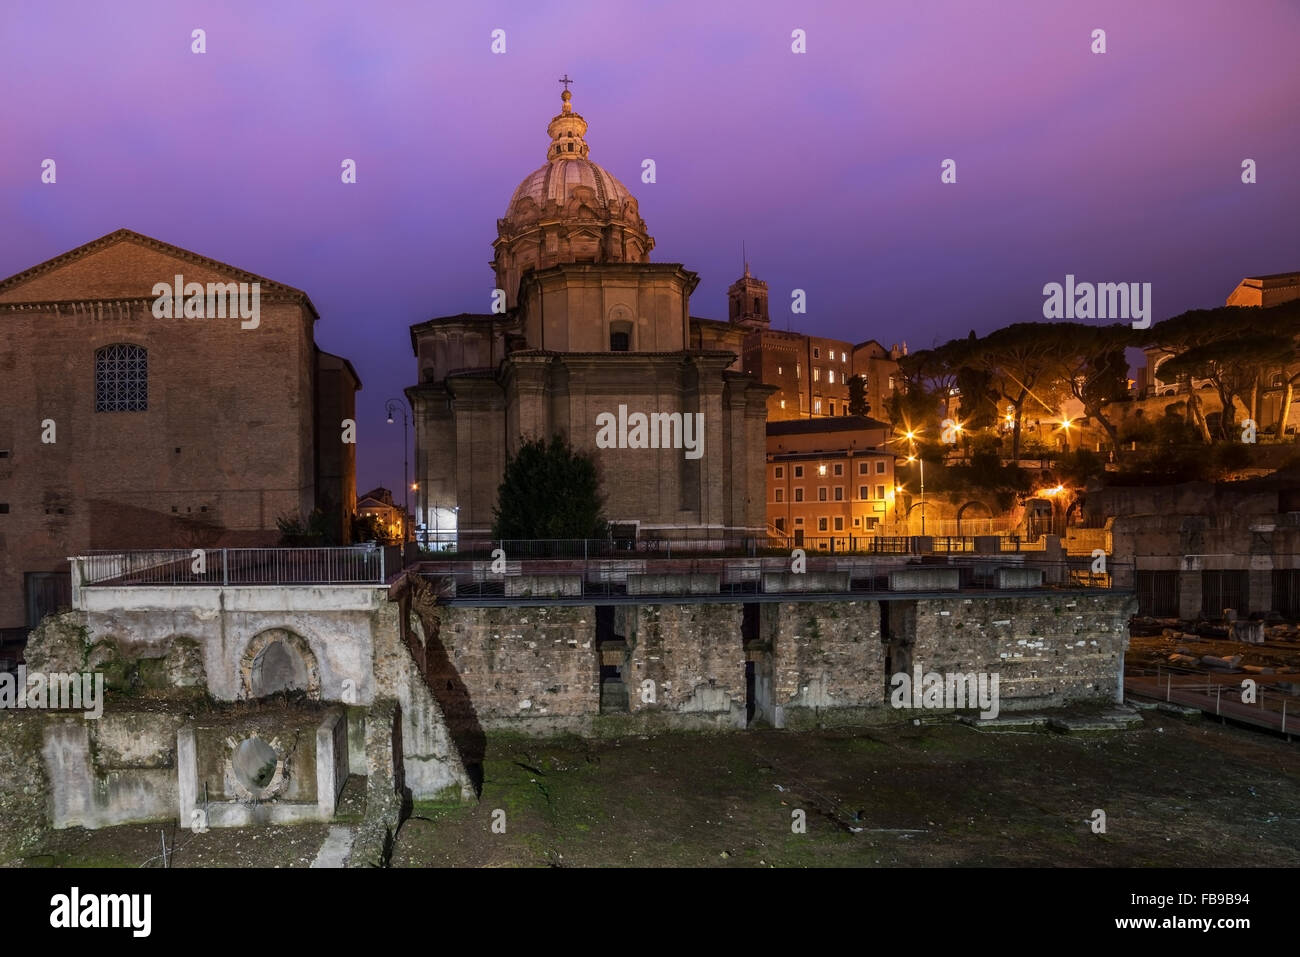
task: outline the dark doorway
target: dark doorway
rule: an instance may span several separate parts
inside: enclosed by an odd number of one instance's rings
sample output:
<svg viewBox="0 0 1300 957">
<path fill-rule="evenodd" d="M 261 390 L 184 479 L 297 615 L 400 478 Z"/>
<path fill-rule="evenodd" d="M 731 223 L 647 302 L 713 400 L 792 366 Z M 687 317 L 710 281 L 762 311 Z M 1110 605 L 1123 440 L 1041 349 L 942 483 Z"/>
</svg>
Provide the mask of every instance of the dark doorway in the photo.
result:
<svg viewBox="0 0 1300 957">
<path fill-rule="evenodd" d="M 772 647 L 768 637 L 775 623 L 774 615 L 778 606 L 773 603 L 747 602 L 742 605 L 741 636 L 744 655 L 746 726 L 776 724 L 773 695 Z"/>
<path fill-rule="evenodd" d="M 880 601 L 880 633 L 884 648 L 884 676 L 886 700 L 890 694 L 892 675 L 911 672 L 916 626 L 916 601 L 886 601 Z"/>
<path fill-rule="evenodd" d="M 594 644 L 599 666 L 599 710 L 601 714 L 630 712 L 629 697 L 624 677 L 627 660 L 627 644 L 624 635 L 618 633 L 619 621 L 616 606 L 610 605 L 596 606 L 596 639 Z"/>
<path fill-rule="evenodd" d="M 70 572 L 27 572 L 25 576 L 27 607 L 27 627 L 34 630 L 44 617 L 71 606 L 71 581 Z"/>
<path fill-rule="evenodd" d="M 595 609 L 596 634 L 595 638 L 597 645 L 615 638 L 614 629 L 614 605 L 598 605 Z"/>
<path fill-rule="evenodd" d="M 755 712 L 755 662 L 752 660 L 746 660 L 745 665 L 746 687 L 746 725 L 752 723 Z"/>
</svg>

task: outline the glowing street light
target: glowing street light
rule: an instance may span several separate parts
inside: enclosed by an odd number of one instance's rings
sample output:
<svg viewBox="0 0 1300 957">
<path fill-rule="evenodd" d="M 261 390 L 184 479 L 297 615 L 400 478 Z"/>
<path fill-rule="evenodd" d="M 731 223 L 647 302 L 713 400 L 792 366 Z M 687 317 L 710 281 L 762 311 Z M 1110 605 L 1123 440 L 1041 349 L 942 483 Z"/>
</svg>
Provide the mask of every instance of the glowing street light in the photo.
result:
<svg viewBox="0 0 1300 957">
<path fill-rule="evenodd" d="M 387 424 L 394 424 L 394 417 L 395 411 L 400 410 L 403 418 L 403 454 L 404 458 L 403 471 L 403 481 L 404 489 L 403 502 L 402 537 L 404 547 L 407 539 L 406 516 L 409 512 L 409 502 L 406 489 L 407 477 L 409 473 L 408 444 L 408 433 L 409 423 L 405 405 L 397 399 L 389 399 L 386 403 Z"/>
<path fill-rule="evenodd" d="M 919 461 L 920 479 L 920 490 L 922 514 L 921 515 L 921 528 L 922 536 L 925 536 L 925 522 L 926 518 L 925 497 L 924 472 L 924 460 L 914 453 L 908 456 L 906 460 L 909 464 L 914 463 Z"/>
</svg>

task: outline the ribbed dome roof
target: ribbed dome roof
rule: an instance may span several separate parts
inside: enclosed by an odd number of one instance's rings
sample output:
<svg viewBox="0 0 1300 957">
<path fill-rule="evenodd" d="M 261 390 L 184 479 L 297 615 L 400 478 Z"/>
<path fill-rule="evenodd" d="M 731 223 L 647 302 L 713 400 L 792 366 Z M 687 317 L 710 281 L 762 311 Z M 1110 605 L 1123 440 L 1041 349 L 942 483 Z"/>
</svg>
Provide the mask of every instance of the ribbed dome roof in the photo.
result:
<svg viewBox="0 0 1300 957">
<path fill-rule="evenodd" d="M 529 174 L 513 193 L 505 218 L 515 219 L 520 211 L 520 202 L 526 198 L 542 208 L 550 202 L 566 205 L 573 196 L 575 187 L 587 187 L 594 195 L 598 214 L 621 214 L 627 201 L 634 198 L 624 185 L 604 168 L 589 160 L 576 157 L 558 157 Z"/>
<path fill-rule="evenodd" d="M 572 111 L 570 92 L 566 89 L 562 95 L 562 112 L 551 119 L 547 129 L 550 140 L 546 163 L 528 175 L 514 191 L 504 217 L 506 222 L 517 223 L 535 220 L 540 210 L 558 206 L 564 210 L 575 197 L 599 220 L 639 219 L 636 200 L 625 186 L 604 168 L 588 159 L 589 147 L 584 138 L 588 125 L 582 116 Z"/>
</svg>

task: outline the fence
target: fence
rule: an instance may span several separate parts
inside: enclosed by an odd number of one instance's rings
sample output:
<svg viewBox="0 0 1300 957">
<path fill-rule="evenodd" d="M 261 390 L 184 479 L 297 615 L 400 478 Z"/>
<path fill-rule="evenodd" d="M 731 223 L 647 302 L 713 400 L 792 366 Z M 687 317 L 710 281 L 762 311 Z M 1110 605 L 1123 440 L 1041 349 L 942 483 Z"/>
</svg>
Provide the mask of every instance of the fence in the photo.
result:
<svg viewBox="0 0 1300 957">
<path fill-rule="evenodd" d="M 1158 665 L 1153 673 L 1149 668 L 1126 670 L 1125 690 L 1143 697 L 1194 708 L 1224 718 L 1274 730 L 1287 735 L 1300 733 L 1300 697 L 1280 690 L 1267 687 L 1260 675 L 1235 672 L 1209 673 Z M 1257 683 L 1252 701 L 1243 701 L 1242 678 L 1253 678 Z"/>
<path fill-rule="evenodd" d="M 956 569 L 956 588 L 936 588 L 940 591 L 1001 594 L 1041 590 L 1120 590 L 1115 580 L 1121 566 L 1112 565 L 1109 573 L 1093 573 L 1091 560 L 1042 562 L 1019 556 L 943 556 L 882 558 L 862 556 L 808 556 L 805 573 L 817 579 L 817 588 L 790 588 L 791 559 L 787 557 L 729 558 L 523 559 L 504 561 L 448 560 L 422 561 L 414 570 L 435 584 L 445 600 L 507 600 L 629 598 L 674 595 L 699 599 L 752 596 L 807 596 L 817 593 L 856 596 L 907 596 L 910 592 L 891 588 L 890 573 L 905 570 Z M 1041 585 L 1014 573 L 1041 570 Z M 1009 583 L 1003 585 L 1003 573 L 1013 570 Z"/>
<path fill-rule="evenodd" d="M 379 584 L 402 569 L 399 547 L 356 547 L 304 548 L 179 549 L 85 554 L 73 559 L 76 578 L 81 587 L 149 585 L 280 585 L 303 584 Z"/>
<path fill-rule="evenodd" d="M 429 558 L 467 559 L 474 558 L 489 559 L 498 549 L 511 561 L 522 559 L 590 559 L 648 555 L 667 558 L 708 555 L 757 557 L 763 555 L 787 554 L 797 547 L 809 554 L 863 554 L 918 555 L 934 553 L 975 553 L 977 535 L 899 535 L 847 533 L 817 535 L 769 533 L 760 537 L 621 538 L 603 539 L 463 540 L 458 551 L 425 552 Z M 1042 551 L 1047 547 L 1044 535 L 1033 539 L 1002 535 L 999 542 L 999 552 Z"/>
</svg>

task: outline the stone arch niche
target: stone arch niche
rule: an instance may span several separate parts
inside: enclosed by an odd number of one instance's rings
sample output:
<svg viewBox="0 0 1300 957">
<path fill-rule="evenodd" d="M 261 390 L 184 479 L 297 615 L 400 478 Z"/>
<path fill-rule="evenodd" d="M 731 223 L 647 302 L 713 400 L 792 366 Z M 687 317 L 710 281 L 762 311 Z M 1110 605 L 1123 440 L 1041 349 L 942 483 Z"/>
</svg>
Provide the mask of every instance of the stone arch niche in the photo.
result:
<svg viewBox="0 0 1300 957">
<path fill-rule="evenodd" d="M 970 508 L 982 509 L 983 513 L 979 518 L 992 519 L 996 516 L 993 510 L 986 502 L 979 500 L 969 500 L 959 507 L 956 513 L 956 526 L 958 535 L 962 535 L 961 523 L 967 512 Z"/>
<path fill-rule="evenodd" d="M 254 699 L 285 691 L 300 690 L 313 700 L 320 700 L 321 690 L 318 662 L 306 639 L 286 629 L 274 628 L 259 633 L 250 640 L 240 660 L 241 698 Z"/>
</svg>

